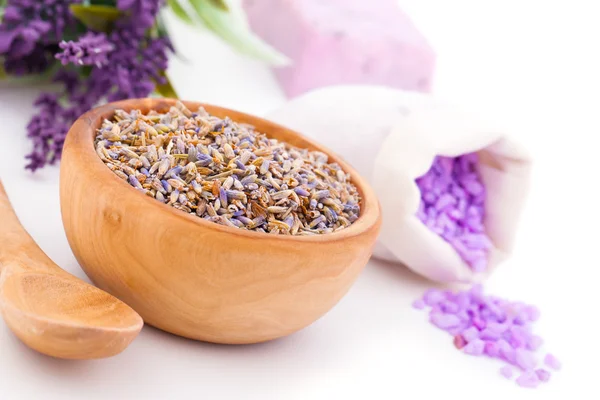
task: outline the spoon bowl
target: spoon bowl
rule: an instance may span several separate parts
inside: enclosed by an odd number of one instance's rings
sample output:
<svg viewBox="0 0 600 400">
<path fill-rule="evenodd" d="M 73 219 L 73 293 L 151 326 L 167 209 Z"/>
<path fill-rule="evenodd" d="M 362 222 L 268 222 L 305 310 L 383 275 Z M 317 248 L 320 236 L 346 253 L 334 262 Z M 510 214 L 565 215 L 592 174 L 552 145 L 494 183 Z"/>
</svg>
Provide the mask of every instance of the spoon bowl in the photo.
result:
<svg viewBox="0 0 600 400">
<path fill-rule="evenodd" d="M 107 104 L 84 114 L 70 129 L 64 147 L 61 165 L 61 203 L 64 226 L 71 248 L 83 269 L 96 285 L 130 304 L 151 325 L 181 336 L 210 342 L 236 344 L 261 342 L 285 336 L 309 325 L 330 310 L 347 292 L 369 259 L 380 227 L 379 204 L 372 190 L 353 168 L 324 147 L 287 128 L 251 115 L 224 108 L 192 102 L 183 102 L 190 110 L 203 106 L 208 112 L 221 118 L 230 117 L 233 121 L 250 124 L 268 136 L 302 148 L 324 152 L 350 175 L 361 196 L 361 214 L 351 226 L 334 233 L 310 236 L 297 236 L 262 233 L 217 224 L 168 206 L 134 189 L 110 170 L 95 153 L 94 137 L 103 120 L 112 117 L 116 109 L 167 112 L 177 101 L 166 99 L 139 99 Z"/>
<path fill-rule="evenodd" d="M 51 261 L 21 226 L 0 183 L 0 237 L 2 241 L 0 248 L 0 310 L 7 324 L 15 335 L 31 348 L 49 356 L 68 359 L 91 359 L 109 357 L 117 354 L 124 350 L 139 333 L 143 325 L 143 320 L 133 309 L 109 294 L 67 273 Z"/>
<path fill-rule="evenodd" d="M 3 280 L 0 296 L 5 321 L 18 338 L 31 348 L 38 351 L 55 357 L 69 359 L 89 359 L 113 356 L 125 349 L 138 334 L 142 326 L 142 319 L 122 302 L 107 293 L 81 281 L 50 274 L 30 272 L 8 274 Z"/>
</svg>

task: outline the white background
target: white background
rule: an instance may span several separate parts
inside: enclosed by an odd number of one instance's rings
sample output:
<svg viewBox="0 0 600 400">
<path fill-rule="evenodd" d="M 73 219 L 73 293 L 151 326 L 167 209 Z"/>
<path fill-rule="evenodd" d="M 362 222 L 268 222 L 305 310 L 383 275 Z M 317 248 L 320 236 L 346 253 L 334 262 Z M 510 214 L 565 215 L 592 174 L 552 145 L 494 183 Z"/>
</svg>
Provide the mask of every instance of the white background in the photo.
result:
<svg viewBox="0 0 600 400">
<path fill-rule="evenodd" d="M 127 351 L 112 359 L 84 362 L 59 361 L 38 354 L 23 346 L 0 321 L 0 399 L 139 399 L 335 399 L 352 398 L 417 400 L 429 396 L 466 399 L 488 398 L 537 399 L 600 399 L 598 334 L 599 224 L 598 175 L 600 63 L 600 26 L 594 1 L 466 1 L 403 0 L 402 4 L 436 47 L 439 57 L 435 87 L 436 94 L 503 117 L 520 135 L 536 159 L 533 188 L 521 227 L 514 257 L 499 268 L 486 285 L 488 292 L 538 305 L 543 314 L 535 329 L 546 341 L 545 349 L 555 353 L 565 364 L 562 371 L 553 375 L 550 383 L 534 390 L 521 388 L 499 376 L 500 363 L 486 358 L 472 358 L 453 349 L 450 336 L 426 323 L 426 313 L 410 309 L 410 302 L 432 285 L 397 266 L 371 261 L 350 292 L 329 314 L 305 330 L 282 340 L 254 346 L 220 346 L 180 339 L 147 326 Z M 49 256 L 68 271 L 85 279 L 69 248 L 60 221 L 57 168 L 48 168 L 32 176 L 22 169 L 28 145 L 24 130 L 37 89 L 0 87 L 0 174 L 21 221 Z M 262 115 L 285 101 L 266 67 L 238 56 L 209 36 L 176 25 L 176 41 L 190 62 L 172 61 L 171 75 L 182 98 L 206 101 Z"/>
</svg>

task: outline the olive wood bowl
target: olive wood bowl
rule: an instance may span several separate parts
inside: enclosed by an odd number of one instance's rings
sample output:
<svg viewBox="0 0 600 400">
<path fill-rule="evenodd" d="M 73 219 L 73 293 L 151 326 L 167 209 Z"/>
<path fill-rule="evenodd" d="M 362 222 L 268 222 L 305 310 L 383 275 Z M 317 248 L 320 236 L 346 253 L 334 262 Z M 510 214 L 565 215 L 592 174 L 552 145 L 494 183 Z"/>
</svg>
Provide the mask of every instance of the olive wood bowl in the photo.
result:
<svg viewBox="0 0 600 400">
<path fill-rule="evenodd" d="M 180 336 L 210 342 L 232 344 L 256 343 L 282 337 L 306 327 L 330 310 L 347 292 L 369 259 L 379 230 L 381 221 L 379 204 L 372 189 L 354 169 L 327 149 L 294 131 L 255 116 L 220 107 L 192 102 L 184 102 L 191 110 L 203 106 L 211 114 L 254 125 L 257 131 L 299 147 L 322 151 L 349 173 L 362 198 L 360 216 L 351 226 L 335 233 L 311 236 L 291 236 L 256 232 L 220 225 L 180 211 L 153 199 L 134 189 L 107 168 L 97 155 L 93 144 L 95 133 L 105 118 L 111 118 L 116 109 L 166 112 L 177 101 L 169 99 L 134 99 L 108 104 L 94 109 L 81 116 L 70 129 L 64 147 L 61 165 L 60 188 L 62 217 L 68 240 L 76 258 L 94 284 L 124 301 L 139 313 L 148 324 Z"/>
</svg>

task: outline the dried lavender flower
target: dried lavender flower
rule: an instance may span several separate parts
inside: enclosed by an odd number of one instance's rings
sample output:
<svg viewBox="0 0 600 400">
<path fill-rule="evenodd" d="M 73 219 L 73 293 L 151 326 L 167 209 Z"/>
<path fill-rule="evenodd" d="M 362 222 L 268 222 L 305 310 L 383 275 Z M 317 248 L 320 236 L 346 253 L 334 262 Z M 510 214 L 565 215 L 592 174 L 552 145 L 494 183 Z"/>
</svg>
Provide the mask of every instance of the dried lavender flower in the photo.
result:
<svg viewBox="0 0 600 400">
<path fill-rule="evenodd" d="M 129 184 L 137 189 L 145 191 L 157 200 L 189 213 L 223 225 L 262 232 L 293 235 L 308 235 L 329 233 L 345 228 L 358 218 L 360 210 L 360 197 L 348 174 L 336 163 L 328 163 L 328 156 L 320 152 L 297 148 L 257 132 L 251 126 L 236 123 L 227 118 L 222 120 L 209 114 L 202 107 L 194 113 L 179 102 L 166 113 L 116 110 L 113 120 L 106 120 L 96 134 L 95 145 L 102 160 L 119 176 L 127 175 Z M 155 160 L 149 170 L 144 165 L 144 160 Z M 117 133 L 120 141 L 106 140 Z M 116 159 L 104 153 L 117 155 Z"/>
<path fill-rule="evenodd" d="M 71 63 L 78 65 L 94 65 L 98 67 L 105 66 L 108 62 L 108 54 L 114 49 L 114 45 L 108 41 L 106 35 L 102 33 L 89 32 L 82 36 L 76 41 L 62 41 L 58 46 L 63 50 L 56 54 L 56 58 L 60 60 L 63 65 Z"/>
</svg>

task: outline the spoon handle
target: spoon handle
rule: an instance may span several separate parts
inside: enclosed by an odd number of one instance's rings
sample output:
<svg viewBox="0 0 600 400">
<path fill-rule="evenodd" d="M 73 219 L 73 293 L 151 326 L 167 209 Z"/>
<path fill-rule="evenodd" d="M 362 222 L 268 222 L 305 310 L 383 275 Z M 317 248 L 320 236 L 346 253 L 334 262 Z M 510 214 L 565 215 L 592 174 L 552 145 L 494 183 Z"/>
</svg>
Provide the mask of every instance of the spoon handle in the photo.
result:
<svg viewBox="0 0 600 400">
<path fill-rule="evenodd" d="M 25 230 L 22 226 L 12 207 L 0 179 L 0 274 L 8 266 L 22 270 L 46 272 L 51 273 L 64 272 L 57 267 L 53 268 L 53 264 L 48 257 L 39 247 Z"/>
</svg>

